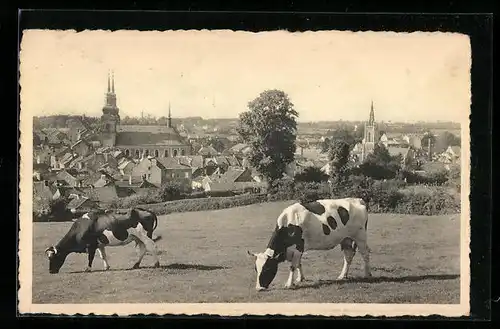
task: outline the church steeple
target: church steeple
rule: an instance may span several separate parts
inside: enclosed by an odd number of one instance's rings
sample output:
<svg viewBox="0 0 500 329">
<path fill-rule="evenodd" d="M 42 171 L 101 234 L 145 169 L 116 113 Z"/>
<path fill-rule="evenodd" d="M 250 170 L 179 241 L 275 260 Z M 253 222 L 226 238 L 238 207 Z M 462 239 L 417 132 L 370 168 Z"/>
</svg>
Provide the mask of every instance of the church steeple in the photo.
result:
<svg viewBox="0 0 500 329">
<path fill-rule="evenodd" d="M 368 125 L 374 125 L 375 121 L 374 115 L 374 111 L 373 100 L 371 102 L 371 106 L 369 118 Z"/>
<path fill-rule="evenodd" d="M 170 129 L 172 127 L 172 123 L 171 119 L 172 121 L 171 114 L 171 105 L 169 101 L 168 114 L 167 125 Z"/>
<path fill-rule="evenodd" d="M 110 71 L 108 71 L 108 82 L 107 80 L 108 84 L 107 93 L 110 93 L 111 92 L 110 85 Z"/>
<path fill-rule="evenodd" d="M 103 114 L 102 119 L 108 123 L 113 121 L 113 125 L 120 123 L 119 109 L 117 106 L 117 100 L 115 92 L 114 79 L 114 71 L 108 71 L 107 87 L 107 91 L 105 95 L 105 103 L 102 109 Z"/>
</svg>

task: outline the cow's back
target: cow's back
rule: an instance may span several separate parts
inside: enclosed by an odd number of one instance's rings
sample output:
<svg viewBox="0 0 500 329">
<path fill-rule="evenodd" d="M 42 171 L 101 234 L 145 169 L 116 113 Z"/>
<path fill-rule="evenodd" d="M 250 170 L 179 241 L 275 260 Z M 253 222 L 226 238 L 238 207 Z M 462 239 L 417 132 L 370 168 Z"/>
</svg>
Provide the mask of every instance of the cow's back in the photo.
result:
<svg viewBox="0 0 500 329">
<path fill-rule="evenodd" d="M 362 199 L 352 198 L 346 198 L 344 199 L 332 199 L 316 200 L 324 206 L 325 212 L 320 215 L 307 211 L 302 211 L 302 218 L 303 236 L 305 245 L 305 249 L 327 250 L 334 247 L 347 237 L 352 237 L 358 233 L 360 229 L 366 228 L 367 215 L 365 203 Z"/>
</svg>

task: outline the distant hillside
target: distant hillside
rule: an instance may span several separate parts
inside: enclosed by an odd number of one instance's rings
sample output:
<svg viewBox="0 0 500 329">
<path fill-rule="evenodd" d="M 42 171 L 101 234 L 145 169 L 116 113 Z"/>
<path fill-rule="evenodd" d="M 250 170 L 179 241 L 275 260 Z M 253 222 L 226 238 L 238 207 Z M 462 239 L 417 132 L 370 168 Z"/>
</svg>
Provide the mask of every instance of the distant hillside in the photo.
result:
<svg viewBox="0 0 500 329">
<path fill-rule="evenodd" d="M 399 133 L 422 133 L 427 130 L 436 131 L 443 131 L 448 130 L 456 133 L 460 131 L 460 124 L 452 122 L 419 122 L 415 123 L 393 122 L 378 122 L 379 130 L 386 132 Z M 364 121 L 319 121 L 315 122 L 298 122 L 298 134 L 323 134 L 331 130 L 342 128 L 352 129 L 356 126 L 361 130 L 364 124 Z M 224 130 L 235 128 L 238 123 L 238 118 L 219 118 L 205 119 L 201 117 L 186 117 L 182 118 L 172 118 L 173 125 L 178 125 L 183 124 L 186 128 L 195 127 L 200 127 L 216 128 Z M 72 119 L 85 120 L 88 124 L 92 125 L 98 122 L 98 117 L 68 115 L 54 115 L 48 116 L 34 117 L 34 129 L 49 128 L 67 128 Z M 125 125 L 133 124 L 136 125 L 164 125 L 167 121 L 167 117 L 162 117 L 158 118 L 150 116 L 142 117 L 130 117 L 126 116 L 121 118 L 121 123 Z"/>
</svg>

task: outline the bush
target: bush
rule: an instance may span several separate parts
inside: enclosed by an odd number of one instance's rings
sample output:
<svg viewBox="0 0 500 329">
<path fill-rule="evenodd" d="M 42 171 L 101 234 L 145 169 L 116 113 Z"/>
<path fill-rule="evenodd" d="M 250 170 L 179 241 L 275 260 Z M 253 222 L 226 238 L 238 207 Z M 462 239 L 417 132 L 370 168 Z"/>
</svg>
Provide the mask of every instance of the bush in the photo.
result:
<svg viewBox="0 0 500 329">
<path fill-rule="evenodd" d="M 158 202 L 161 202 L 177 200 L 181 198 L 182 192 L 184 192 L 184 190 L 180 184 L 173 182 L 169 182 L 167 183 L 162 185 L 157 191 L 157 196 Z"/>
<path fill-rule="evenodd" d="M 403 176 L 408 184 L 419 184 L 438 185 L 442 185 L 448 181 L 448 174 L 446 170 L 439 171 L 435 171 L 422 175 L 418 173 L 407 171 L 402 171 Z"/>
<path fill-rule="evenodd" d="M 254 204 L 264 202 L 266 201 L 266 196 L 262 194 L 255 194 L 251 195 L 244 195 L 229 197 L 218 197 L 198 199 L 186 199 L 154 204 L 137 205 L 154 212 L 158 215 L 162 215 L 179 212 L 184 212 L 201 211 L 223 209 Z"/>
<path fill-rule="evenodd" d="M 56 199 L 56 200 L 45 198 L 39 199 L 34 197 L 33 204 L 33 221 L 36 222 L 63 221 L 71 220 L 72 216 L 71 212 L 66 209 L 66 205 L 68 204 L 68 200 L 63 198 Z"/>
<path fill-rule="evenodd" d="M 329 176 L 323 172 L 322 172 L 320 168 L 314 167 L 306 167 L 303 172 L 295 175 L 295 181 L 300 182 L 314 182 L 318 183 L 323 182 L 328 180 Z"/>
</svg>

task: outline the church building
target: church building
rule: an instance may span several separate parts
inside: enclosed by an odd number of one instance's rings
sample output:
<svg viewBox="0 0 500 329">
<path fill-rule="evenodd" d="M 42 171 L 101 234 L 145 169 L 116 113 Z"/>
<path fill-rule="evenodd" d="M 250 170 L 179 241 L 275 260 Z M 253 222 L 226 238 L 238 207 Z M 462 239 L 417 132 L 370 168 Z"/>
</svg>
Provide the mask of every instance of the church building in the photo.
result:
<svg viewBox="0 0 500 329">
<path fill-rule="evenodd" d="M 100 127 L 100 135 L 102 145 L 119 149 L 128 157 L 137 158 L 141 158 L 149 156 L 160 157 L 173 157 L 187 155 L 191 155 L 191 146 L 179 133 L 172 124 L 170 104 L 167 125 L 121 125 L 120 120 L 119 108 L 117 106 L 117 99 L 115 91 L 114 73 L 110 76 L 108 73 L 108 85 L 104 108 L 103 106 Z"/>
<path fill-rule="evenodd" d="M 375 121 L 374 115 L 374 111 L 373 100 L 371 103 L 371 107 L 369 116 L 369 120 L 365 123 L 364 132 L 364 136 L 361 147 L 361 154 L 360 161 L 363 162 L 366 157 L 369 153 L 373 152 L 375 146 L 379 141 L 379 133 L 377 125 Z"/>
</svg>

